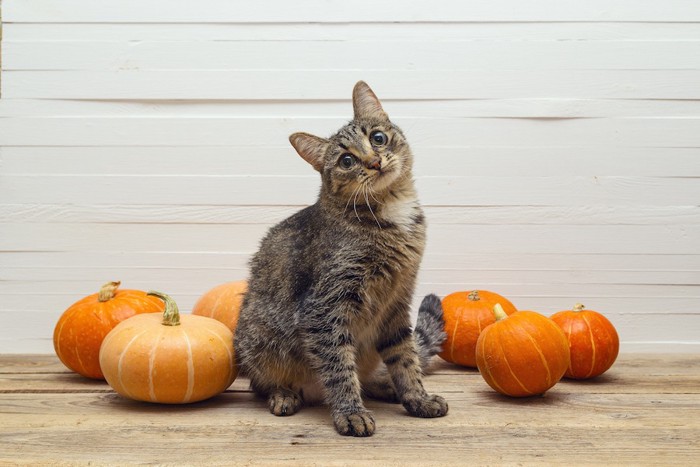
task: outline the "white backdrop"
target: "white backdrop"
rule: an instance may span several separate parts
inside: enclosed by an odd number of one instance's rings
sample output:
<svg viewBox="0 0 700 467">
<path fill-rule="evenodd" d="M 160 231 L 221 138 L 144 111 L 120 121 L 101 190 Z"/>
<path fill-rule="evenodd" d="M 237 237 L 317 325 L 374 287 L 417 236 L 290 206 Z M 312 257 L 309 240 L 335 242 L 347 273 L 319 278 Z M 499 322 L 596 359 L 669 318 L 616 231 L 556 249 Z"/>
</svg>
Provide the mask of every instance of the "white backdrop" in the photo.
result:
<svg viewBox="0 0 700 467">
<path fill-rule="evenodd" d="M 269 226 L 315 200 L 319 178 L 295 153 L 286 139 L 293 130 L 329 135 L 351 117 L 350 92 L 357 79 L 365 79 L 384 102 L 385 109 L 405 131 L 416 153 L 415 176 L 429 222 L 429 240 L 417 295 L 481 288 L 501 292 L 519 307 L 549 314 L 581 302 L 606 314 L 619 329 L 624 351 L 700 351 L 700 2 L 695 0 L 487 1 L 277 1 L 4 0 L 0 113 L 0 352 L 52 352 L 52 329 L 63 309 L 109 280 L 121 280 L 125 288 L 158 289 L 173 295 L 186 310 L 211 286 L 246 276 L 246 262 Z"/>
</svg>

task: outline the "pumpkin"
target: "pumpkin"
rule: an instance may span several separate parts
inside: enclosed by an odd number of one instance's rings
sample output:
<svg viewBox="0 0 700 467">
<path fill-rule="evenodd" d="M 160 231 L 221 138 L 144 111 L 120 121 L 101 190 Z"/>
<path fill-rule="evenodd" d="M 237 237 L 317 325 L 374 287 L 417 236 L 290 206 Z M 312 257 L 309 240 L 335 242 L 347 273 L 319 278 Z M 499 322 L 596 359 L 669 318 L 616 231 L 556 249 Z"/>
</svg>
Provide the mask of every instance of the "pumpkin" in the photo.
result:
<svg viewBox="0 0 700 467">
<path fill-rule="evenodd" d="M 60 317 L 54 329 L 53 338 L 54 349 L 61 362 L 73 371 L 90 378 L 103 379 L 103 375 L 99 365 L 99 350 L 105 336 L 120 322 L 137 314 L 159 312 L 163 310 L 163 302 L 154 297 L 148 297 L 145 292 L 137 290 L 119 290 L 120 281 L 105 283 L 98 293 L 86 297 L 71 305 Z"/>
<path fill-rule="evenodd" d="M 477 342 L 476 359 L 479 370 L 486 382 L 495 390 L 508 396 L 519 397 L 543 394 L 561 379 L 569 365 L 569 351 L 566 336 L 555 322 L 543 315 L 532 311 L 519 311 L 508 316 L 499 305 L 495 305 L 494 312 L 496 322 L 483 330 Z"/>
<path fill-rule="evenodd" d="M 242 280 L 227 283 L 219 285 L 213 288 L 200 297 L 193 307 L 192 313 L 196 315 L 205 316 L 215 319 L 223 323 L 233 332 L 235 329 L 244 295 L 247 290 L 247 281 Z"/>
<path fill-rule="evenodd" d="M 233 334 L 225 325 L 214 319 L 195 315 L 180 315 L 177 305 L 172 298 L 159 292 L 149 292 L 165 301 L 165 311 L 162 315 L 153 313 L 137 315 L 119 324 L 106 336 L 100 351 L 100 365 L 107 381 L 117 393 L 128 398 L 141 401 L 175 404 L 189 403 L 206 399 L 225 391 L 237 376 L 233 345 Z"/>
<path fill-rule="evenodd" d="M 562 329 L 568 340 L 570 353 L 570 364 L 564 376 L 575 379 L 584 379 L 591 378 L 601 375 L 610 368 L 616 359 L 619 351 L 619 339 L 616 329 L 606 317 L 596 311 L 588 310 L 581 304 L 576 304 L 573 309 L 557 312 L 551 318 Z"/>
<path fill-rule="evenodd" d="M 439 353 L 440 357 L 449 362 L 468 367 L 476 368 L 476 360 L 475 353 L 477 340 L 482 330 L 495 321 L 493 308 L 498 302 L 508 315 L 517 311 L 514 305 L 504 297 L 496 293 L 483 290 L 472 290 L 474 291 L 455 292 L 445 297 L 442 301 L 443 313 L 447 337 L 443 347 L 443 351 Z"/>
</svg>

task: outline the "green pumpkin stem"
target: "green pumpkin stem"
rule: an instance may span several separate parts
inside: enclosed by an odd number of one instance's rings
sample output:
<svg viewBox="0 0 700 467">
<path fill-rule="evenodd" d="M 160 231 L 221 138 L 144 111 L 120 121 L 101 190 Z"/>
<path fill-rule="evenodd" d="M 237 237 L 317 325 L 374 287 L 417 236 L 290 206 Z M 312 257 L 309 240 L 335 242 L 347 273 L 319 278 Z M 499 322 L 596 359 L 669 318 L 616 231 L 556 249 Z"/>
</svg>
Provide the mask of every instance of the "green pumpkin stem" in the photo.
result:
<svg viewBox="0 0 700 467">
<path fill-rule="evenodd" d="M 114 298 L 115 294 L 121 283 L 120 281 L 111 281 L 102 285 L 98 293 L 98 302 L 106 302 Z"/>
<path fill-rule="evenodd" d="M 499 321 L 508 317 L 504 310 L 500 304 L 501 303 L 496 303 L 494 306 L 494 313 L 496 321 Z"/>
<path fill-rule="evenodd" d="M 585 307 L 584 305 L 580 303 L 576 303 L 573 308 L 573 311 L 578 312 L 582 311 L 586 308 Z"/>
<path fill-rule="evenodd" d="M 168 295 L 160 292 L 154 291 L 148 291 L 147 295 L 155 296 L 163 300 L 165 304 L 165 309 L 164 311 L 162 324 L 168 326 L 176 326 L 180 325 L 180 318 L 179 309 L 174 299 L 173 299 Z"/>
</svg>

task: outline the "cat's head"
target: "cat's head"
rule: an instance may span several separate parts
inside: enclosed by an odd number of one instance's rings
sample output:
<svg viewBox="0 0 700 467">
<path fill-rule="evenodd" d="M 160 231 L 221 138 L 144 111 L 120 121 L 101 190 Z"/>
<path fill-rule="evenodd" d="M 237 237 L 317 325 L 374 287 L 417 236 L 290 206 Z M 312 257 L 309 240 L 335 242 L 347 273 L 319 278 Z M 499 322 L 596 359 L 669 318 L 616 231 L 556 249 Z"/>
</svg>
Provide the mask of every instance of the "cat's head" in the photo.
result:
<svg viewBox="0 0 700 467">
<path fill-rule="evenodd" d="M 354 118 L 331 137 L 327 139 L 304 133 L 295 133 L 290 136 L 290 141 L 300 156 L 322 175 L 324 187 L 332 194 L 348 197 L 360 193 L 368 193 L 374 196 L 381 196 L 397 183 L 411 178 L 412 158 L 411 151 L 401 130 L 389 120 L 376 95 L 365 82 L 359 81 L 353 88 L 353 100 Z"/>
</svg>

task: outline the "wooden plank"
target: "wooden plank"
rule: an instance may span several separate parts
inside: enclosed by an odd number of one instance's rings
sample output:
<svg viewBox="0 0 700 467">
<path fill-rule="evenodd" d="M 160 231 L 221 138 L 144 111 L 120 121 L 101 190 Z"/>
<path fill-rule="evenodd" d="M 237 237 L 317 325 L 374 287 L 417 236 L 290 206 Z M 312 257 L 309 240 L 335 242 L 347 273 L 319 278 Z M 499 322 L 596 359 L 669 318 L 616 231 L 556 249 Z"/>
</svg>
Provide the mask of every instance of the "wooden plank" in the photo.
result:
<svg viewBox="0 0 700 467">
<path fill-rule="evenodd" d="M 694 309 L 698 299 L 696 287 L 687 286 L 685 294 L 682 288 L 674 286 L 678 291 L 676 296 L 654 297 L 629 297 L 603 296 L 597 289 L 600 284 L 579 285 L 578 294 L 570 296 L 560 292 L 562 285 L 551 286 L 548 291 L 541 285 L 532 285 L 520 280 L 521 288 L 530 287 L 529 294 L 508 295 L 508 299 L 520 308 L 537 310 L 543 313 L 551 313 L 572 307 L 578 301 L 605 314 L 612 313 L 634 314 L 638 321 L 644 321 L 645 314 L 659 314 L 664 313 L 682 315 L 684 310 Z M 44 286 L 49 291 L 33 292 L 28 291 L 2 294 L 4 307 L 0 315 L 6 317 L 9 323 L 11 314 L 21 314 L 26 322 L 42 321 L 33 332 L 37 335 L 44 335 L 44 331 L 57 319 L 59 314 L 71 304 L 90 292 L 91 281 L 60 281 L 58 285 Z M 183 310 L 190 310 L 198 298 L 209 289 L 221 282 L 245 278 L 246 274 L 238 274 L 232 272 L 222 274 L 214 280 L 199 280 L 184 294 L 178 286 L 178 302 Z M 497 282 L 478 280 L 471 282 L 464 281 L 460 284 L 451 284 L 453 291 L 466 290 L 473 286 L 499 286 Z M 414 297 L 415 305 L 425 294 L 436 291 L 433 286 L 421 281 Z M 138 285 L 160 286 L 169 285 L 168 290 L 178 282 L 157 281 L 152 277 L 146 280 L 138 281 Z M 630 291 L 649 289 L 646 285 L 624 286 Z M 115 274 L 106 273 L 95 277 L 114 278 L 122 277 Z M 34 314 L 41 315 L 41 318 L 29 318 Z M 572 288 L 572 285 L 566 285 L 564 289 Z M 29 284 L 27 280 L 20 284 Z M 617 285 L 617 291 L 623 286 Z M 527 277 L 524 273 L 520 279 Z"/>
<path fill-rule="evenodd" d="M 558 254 L 568 253 L 625 254 L 700 254 L 700 226 L 669 226 L 581 225 L 572 231 L 570 227 L 557 225 L 545 226 L 515 225 L 500 229 L 485 225 L 444 225 L 439 229 L 433 229 L 427 241 L 426 254 L 443 254 L 468 252 L 533 253 Z M 0 224 L 0 251 L 116 251 L 120 250 L 164 252 L 173 251 L 227 251 L 245 253 L 256 251 L 260 240 L 267 231 L 267 226 L 246 224 L 232 226 L 222 225 L 172 225 L 96 224 L 88 226 L 81 224 L 8 224 Z M 454 246 L 453 238 L 469 238 L 469 246 Z M 664 238 L 666 242 L 660 243 L 658 238 Z M 636 239 L 632 244 L 630 238 Z"/>
<path fill-rule="evenodd" d="M 642 353 L 621 353 L 610 372 L 636 378 L 651 377 L 688 376 L 699 376 L 700 363 L 695 355 L 683 353 L 665 355 Z M 43 354 L 0 354 L 0 373 L 24 374 L 41 373 L 71 373 L 55 355 L 45 353 Z M 437 381 L 437 375 L 450 375 L 477 376 L 477 370 L 463 367 L 447 362 L 438 357 L 434 357 L 429 371 L 430 381 Z M 233 387 L 244 391 L 246 382 L 239 384 L 244 378 L 239 378 Z M 74 379 L 64 379 L 65 384 L 72 384 L 79 380 L 77 374 Z M 598 384 L 597 380 L 591 382 L 569 381 L 574 384 Z"/>
<path fill-rule="evenodd" d="M 225 23 L 112 23 L 107 27 L 99 23 L 18 23 L 4 22 L 3 27 L 3 37 L 5 42 L 32 41 L 126 41 L 131 40 L 154 41 L 223 41 L 280 40 L 356 40 L 360 37 L 366 40 L 413 40 L 422 37 L 438 40 L 490 41 L 494 40 L 519 41 L 573 40 L 610 41 L 692 41 L 697 40 L 697 24 L 690 22 L 646 22 L 642 23 L 626 22 L 461 22 L 438 23 L 434 22 L 368 22 L 366 14 L 362 21 L 335 23 L 237 23 L 233 26 Z"/>
<path fill-rule="evenodd" d="M 367 38 L 360 36 L 356 40 L 337 41 L 181 41 L 95 41 L 82 39 L 73 41 L 3 41 L 3 70 L 190 70 L 252 70 L 270 68 L 270 57 L 277 56 L 273 66 L 278 70 L 361 69 L 367 65 Z M 372 40 L 371 45 L 378 50 L 391 50 L 372 69 L 395 70 L 472 70 L 476 69 L 503 70 L 677 70 L 700 69 L 700 42 L 694 41 L 513 41 L 509 42 L 439 41 L 414 38 L 410 40 Z"/>
<path fill-rule="evenodd" d="M 316 201 L 320 184 L 319 175 L 293 176 L 208 175 L 204 176 L 135 174 L 129 175 L 0 175 L 0 198 L 10 204 L 72 204 L 85 202 L 86 197 L 95 204 L 168 205 L 239 205 L 304 206 Z M 448 175 L 434 177 L 422 176 L 416 178 L 416 186 L 424 206 L 573 206 L 596 205 L 619 206 L 635 205 L 660 206 L 694 206 L 695 200 L 700 199 L 700 179 L 693 177 L 577 176 L 542 176 L 538 177 Z M 363 199 L 358 196 L 357 203 L 361 204 Z"/>
<path fill-rule="evenodd" d="M 5 131 L 0 136 L 0 144 L 10 146 L 236 146 L 260 148 L 271 144 L 280 147 L 288 147 L 288 134 L 301 130 L 322 135 L 335 131 L 346 123 L 347 119 L 305 118 L 182 117 L 178 118 L 116 117 L 94 118 L 81 116 L 73 118 L 34 117 L 4 119 L 3 124 Z M 419 155 L 426 148 L 459 147 L 527 147 L 546 146 L 563 148 L 587 146 L 595 136 L 596 146 L 619 147 L 649 147 L 700 148 L 700 117 L 676 118 L 564 119 L 541 120 L 535 119 L 445 118 L 409 118 L 394 119 L 409 137 L 412 146 Z M 503 142 L 504 135 L 508 135 L 507 144 Z"/>
<path fill-rule="evenodd" d="M 461 282 L 466 284 L 503 282 L 508 283 L 548 283 L 554 286 L 558 284 L 622 284 L 655 285 L 700 284 L 700 266 L 694 270 L 639 270 L 563 269 L 547 270 L 537 267 L 514 269 L 498 268 L 492 263 L 490 269 L 468 268 L 422 268 L 420 275 L 422 281 L 432 283 L 450 283 Z M 156 276 L 163 281 L 175 281 L 198 280 L 204 283 L 214 283 L 222 277 L 246 277 L 248 273 L 248 263 L 244 260 L 218 267 L 205 265 L 197 266 L 184 265 L 178 266 L 164 264 L 156 267 L 134 266 L 119 267 L 114 265 L 80 266 L 67 263 L 56 266 L 23 266 L 5 267 L 1 276 L 3 280 L 28 281 L 49 281 L 59 277 L 63 280 L 88 282 L 97 277 L 129 277 L 134 281 L 145 282 Z M 15 309 L 6 304 L 6 310 Z"/>
<path fill-rule="evenodd" d="M 12 223 L 102 223 L 145 224 L 275 224 L 294 214 L 307 205 L 290 206 L 190 205 L 135 205 L 103 204 L 99 205 L 42 203 L 38 204 L 0 204 L 0 218 Z M 513 224 L 526 225 L 589 225 L 612 224 L 641 225 L 700 224 L 700 206 L 613 206 L 593 205 L 589 206 L 423 206 L 430 226 L 449 224 L 509 225 Z"/>
<path fill-rule="evenodd" d="M 410 73 L 399 70 L 303 70 L 285 71 L 283 80 L 270 70 L 258 71 L 221 71 L 213 73 L 209 70 L 144 71 L 140 70 L 88 71 L 7 71 L 3 73 L 2 94 L 4 99 L 30 98 L 41 99 L 108 99 L 112 100 L 225 99 L 281 100 L 296 99 L 346 99 L 353 84 L 360 79 L 371 84 L 383 99 L 408 99 L 563 98 L 600 99 L 700 99 L 700 70 L 521 70 L 514 72 L 483 70 L 449 71 L 450 79 L 438 79 L 434 71 L 417 70 Z M 76 88 L 75 82 L 83 83 Z"/>
<path fill-rule="evenodd" d="M 291 146 L 270 144 L 262 147 L 224 146 L 179 147 L 173 146 L 118 146 L 96 147 L 74 146 L 12 146 L 0 148 L 4 175 L 132 175 L 141 174 L 164 175 L 293 175 L 304 176 L 313 174 L 311 167 L 298 157 Z M 432 147 L 426 145 L 415 150 L 414 173 L 418 176 L 444 176 L 447 168 L 460 166 L 466 160 L 473 159 L 479 163 L 470 164 L 465 175 L 478 176 L 574 176 L 651 176 L 655 177 L 676 176 L 681 173 L 685 176 L 700 176 L 700 148 L 600 147 L 468 147 Z"/>
<path fill-rule="evenodd" d="M 464 271 L 568 271 L 574 268 L 581 271 L 622 272 L 665 272 L 669 271 L 694 273 L 698 271 L 700 255 L 656 255 L 652 258 L 639 255 L 609 254 L 605 255 L 585 254 L 539 254 L 517 253 L 507 254 L 471 252 L 449 254 L 437 254 L 424 257 L 420 267 L 425 270 L 439 270 L 452 269 Z M 84 268 L 98 268 L 107 263 L 114 268 L 143 269 L 157 269 L 166 265 L 173 268 L 201 268 L 222 269 L 243 267 L 248 264 L 253 252 L 239 253 L 226 251 L 216 252 L 150 252 L 104 251 L 98 256 L 90 256 L 71 251 L 39 252 L 24 251 L 4 254 L 3 266 L 9 268 L 35 267 L 56 268 L 61 267 Z"/>
<path fill-rule="evenodd" d="M 8 0 L 4 8 L 3 20 L 7 22 L 88 23 L 181 23 L 312 22 L 347 22 L 351 21 L 374 22 L 444 22 L 467 21 L 471 22 L 528 21 L 544 22 L 553 21 L 614 21 L 687 22 L 700 20 L 700 10 L 695 2 L 684 0 L 668 0 L 662 5 L 651 1 L 619 0 L 612 5 L 604 0 L 592 0 L 584 3 L 543 0 L 534 5 L 525 6 L 517 2 L 509 2 L 508 7 L 483 0 L 471 2 L 468 9 L 462 2 L 451 0 L 436 8 L 427 0 L 416 1 L 406 4 L 398 0 L 391 0 L 377 4 L 370 0 L 363 0 L 350 4 L 337 0 L 300 0 L 293 5 L 283 1 L 262 5 L 250 5 L 240 1 L 208 0 L 206 9 L 184 3 L 172 4 L 164 0 L 148 2 L 147 6 L 137 0 L 126 0 L 114 4 L 98 5 L 84 0 L 65 0 L 59 8 L 49 0 Z"/>
<path fill-rule="evenodd" d="M 615 367 L 605 374 L 592 380 L 585 381 L 563 380 L 548 392 L 547 396 L 562 397 L 574 394 L 613 394 L 617 395 L 636 394 L 694 394 L 696 399 L 700 402 L 700 376 L 695 365 L 695 372 L 671 371 L 665 370 L 659 374 L 647 369 L 636 374 L 629 374 L 630 363 L 619 368 Z M 68 372 L 32 373 L 8 373 L 0 372 L 0 394 L 13 393 L 115 393 L 106 382 L 85 378 L 77 374 Z M 493 392 L 481 377 L 476 370 L 457 367 L 451 368 L 445 363 L 446 370 L 440 370 L 442 363 L 437 363 L 438 367 L 425 381 L 432 391 L 450 394 L 452 402 L 468 400 L 473 398 L 472 391 L 491 397 Z M 240 378 L 226 391 L 249 393 L 249 382 L 246 378 Z M 506 396 L 499 399 L 509 400 Z M 674 384 L 668 384 L 670 379 Z"/>
<path fill-rule="evenodd" d="M 679 285 L 592 284 L 558 284 L 554 287 L 547 283 L 523 283 L 519 281 L 513 283 L 480 281 L 472 283 L 459 282 L 443 283 L 418 282 L 416 298 L 428 293 L 437 293 L 440 297 L 459 290 L 469 290 L 477 288 L 497 291 L 505 296 L 520 302 L 524 300 L 535 309 L 538 299 L 546 299 L 554 311 L 572 306 L 577 301 L 581 301 L 593 308 L 603 310 L 609 308 L 601 305 L 610 299 L 620 301 L 629 298 L 646 299 L 653 303 L 656 310 L 667 309 L 663 304 L 667 299 L 694 300 L 700 299 L 699 287 L 693 284 Z M 144 290 L 151 288 L 172 292 L 176 299 L 186 300 L 193 305 L 196 298 L 207 290 L 220 282 L 239 279 L 238 275 L 223 274 L 216 283 L 194 282 L 190 280 L 166 281 L 154 277 L 147 281 L 135 281 L 128 277 L 102 277 L 91 280 L 70 281 L 62 280 L 60 276 L 50 281 L 0 281 L 0 292 L 9 295 L 48 295 L 62 297 L 51 309 L 61 311 L 82 296 L 95 293 L 95 288 L 106 281 L 116 279 L 121 280 L 131 288 Z M 99 260 L 99 255 L 95 252 L 94 257 Z"/>
<path fill-rule="evenodd" d="M 348 87 L 343 94 L 331 99 L 311 99 L 300 96 L 291 96 L 287 99 L 274 99 L 263 97 L 259 99 L 223 99 L 163 101 L 143 100 L 25 99 L 3 99 L 0 103 L 0 117 L 117 117 L 180 118 L 184 117 L 251 118 L 323 118 L 336 122 L 346 122 L 352 109 Z M 402 97 L 388 98 L 381 92 L 382 103 L 393 119 L 420 118 L 511 118 L 536 119 L 575 118 L 631 118 L 696 117 L 700 111 L 700 100 L 560 98 L 551 97 L 529 98 L 485 98 L 475 99 L 452 97 L 441 99 L 411 99 L 412 90 L 406 90 Z M 542 152 L 558 150 L 561 157 L 574 157 L 567 152 L 585 151 L 588 158 L 595 157 L 596 153 L 610 151 L 610 147 L 593 147 L 587 144 L 582 147 L 568 145 L 566 154 L 558 148 L 540 147 L 534 148 L 518 147 L 520 155 L 535 156 Z M 624 158 L 629 150 L 643 151 L 664 150 L 673 154 L 692 148 L 618 148 L 616 155 Z M 290 148 L 286 141 L 267 145 L 272 152 Z M 231 145 L 230 151 L 236 151 L 242 148 Z M 478 148 L 486 151 L 506 148 Z M 165 145 L 162 150 L 175 150 Z M 441 150 L 453 149 L 440 145 Z M 202 150 L 212 150 L 203 145 Z M 102 150 L 108 148 L 92 148 Z"/>
</svg>

